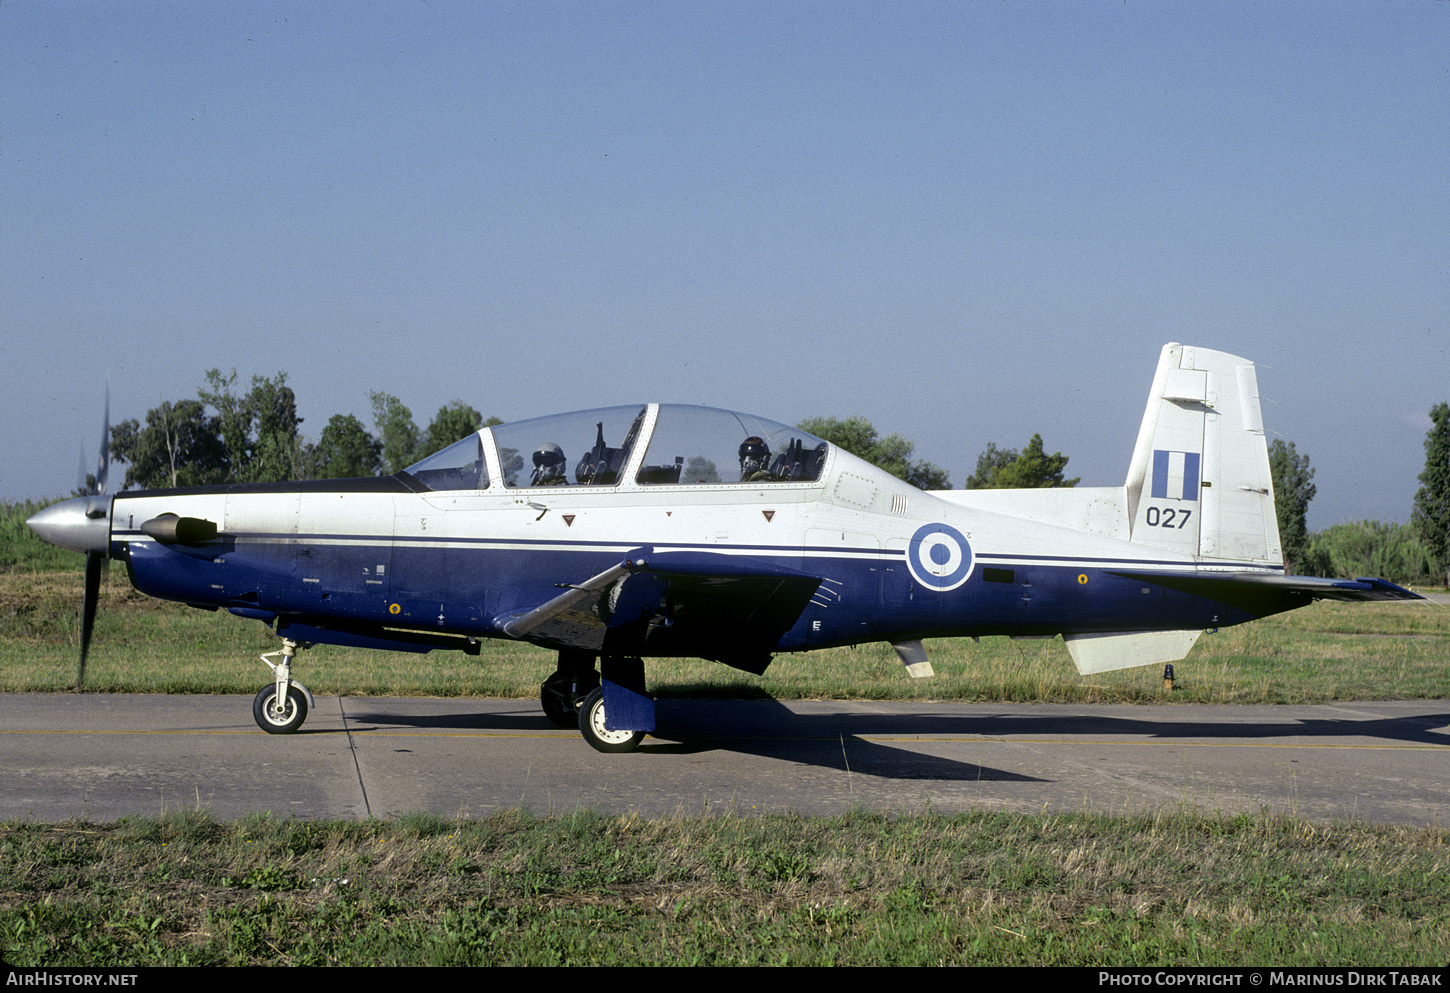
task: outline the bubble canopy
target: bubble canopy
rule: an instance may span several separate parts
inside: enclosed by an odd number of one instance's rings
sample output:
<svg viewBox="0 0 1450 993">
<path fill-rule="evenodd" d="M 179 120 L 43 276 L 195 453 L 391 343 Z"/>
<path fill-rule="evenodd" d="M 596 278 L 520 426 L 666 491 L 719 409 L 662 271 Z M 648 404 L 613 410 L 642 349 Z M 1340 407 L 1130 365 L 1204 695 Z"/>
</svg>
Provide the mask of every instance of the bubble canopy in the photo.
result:
<svg viewBox="0 0 1450 993">
<path fill-rule="evenodd" d="M 482 430 L 409 467 L 407 474 L 427 489 L 484 489 L 489 487 L 616 486 L 632 471 L 634 483 L 642 486 L 789 483 L 812 483 L 820 478 L 829 449 L 827 442 L 796 428 L 752 415 L 728 410 L 681 404 L 607 407 L 519 421 Z M 496 446 L 502 479 L 490 480 L 483 448 L 490 443 Z M 637 446 L 646 446 L 636 469 L 631 468 Z"/>
</svg>

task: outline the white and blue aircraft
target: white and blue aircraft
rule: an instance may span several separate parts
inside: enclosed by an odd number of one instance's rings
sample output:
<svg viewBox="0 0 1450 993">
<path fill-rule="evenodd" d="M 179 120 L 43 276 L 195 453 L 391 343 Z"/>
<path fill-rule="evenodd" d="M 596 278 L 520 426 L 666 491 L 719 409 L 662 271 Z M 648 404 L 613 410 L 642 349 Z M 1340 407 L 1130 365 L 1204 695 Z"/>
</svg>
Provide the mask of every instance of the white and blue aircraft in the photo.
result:
<svg viewBox="0 0 1450 993">
<path fill-rule="evenodd" d="M 481 638 L 518 639 L 558 651 L 557 671 L 540 688 L 544 713 L 603 751 L 630 751 L 654 725 L 654 705 L 644 682 L 644 657 L 702 657 L 760 675 L 775 654 L 878 641 L 890 642 L 912 676 L 931 675 L 923 638 L 1062 635 L 1080 674 L 1182 660 L 1201 633 L 1306 605 L 1313 600 L 1419 599 L 1416 594 L 1380 579 L 1337 580 L 1285 575 L 1254 365 L 1222 352 L 1170 343 L 1163 349 L 1125 483 L 1118 487 L 923 492 L 833 445 L 788 426 L 741 413 L 689 405 L 637 404 L 515 422 L 481 430 L 391 477 L 105 493 L 104 456 L 99 493 L 51 506 L 28 521 L 40 538 L 88 554 L 82 641 L 82 676 L 104 561 L 122 560 L 135 587 L 147 595 L 263 621 L 282 639 L 282 649 L 262 657 L 274 674 L 253 701 L 258 726 L 271 733 L 294 732 L 304 721 L 313 697 L 291 673 L 296 652 L 317 643 L 419 652 L 449 648 L 477 654 Z"/>
</svg>

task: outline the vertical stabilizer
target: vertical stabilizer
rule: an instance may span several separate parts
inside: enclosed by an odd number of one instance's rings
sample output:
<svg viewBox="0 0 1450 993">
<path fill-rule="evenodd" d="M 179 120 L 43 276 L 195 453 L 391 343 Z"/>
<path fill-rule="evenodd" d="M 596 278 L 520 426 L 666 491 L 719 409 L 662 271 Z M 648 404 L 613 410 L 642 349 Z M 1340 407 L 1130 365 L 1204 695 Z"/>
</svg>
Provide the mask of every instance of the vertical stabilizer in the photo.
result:
<svg viewBox="0 0 1450 993">
<path fill-rule="evenodd" d="M 1250 361 L 1221 352 L 1173 343 L 1163 349 L 1125 485 L 1132 541 L 1203 558 L 1281 565 L 1282 559 L 1255 369 Z"/>
</svg>

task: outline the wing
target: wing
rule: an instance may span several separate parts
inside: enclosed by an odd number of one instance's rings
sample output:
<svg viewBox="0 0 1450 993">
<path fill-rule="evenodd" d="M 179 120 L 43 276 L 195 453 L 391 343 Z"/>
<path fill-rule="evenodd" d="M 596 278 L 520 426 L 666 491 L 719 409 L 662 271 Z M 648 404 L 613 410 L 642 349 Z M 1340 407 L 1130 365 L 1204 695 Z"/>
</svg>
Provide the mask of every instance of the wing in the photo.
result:
<svg viewBox="0 0 1450 993">
<path fill-rule="evenodd" d="M 495 618 L 495 622 L 507 635 L 552 647 L 580 649 L 614 655 L 701 657 L 756 673 L 763 672 L 782 636 L 794 626 L 823 578 L 750 558 L 709 553 L 652 553 L 645 549 L 581 582 L 563 585 L 565 592 L 535 607 Z"/>
</svg>

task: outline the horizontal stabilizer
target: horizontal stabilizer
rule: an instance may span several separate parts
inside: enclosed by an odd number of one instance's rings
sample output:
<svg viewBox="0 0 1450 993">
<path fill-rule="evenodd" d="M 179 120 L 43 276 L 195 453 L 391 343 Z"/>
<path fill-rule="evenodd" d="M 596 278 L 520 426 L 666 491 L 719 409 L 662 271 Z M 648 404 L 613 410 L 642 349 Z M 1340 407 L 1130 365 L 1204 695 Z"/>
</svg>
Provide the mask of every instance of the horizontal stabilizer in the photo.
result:
<svg viewBox="0 0 1450 993">
<path fill-rule="evenodd" d="M 1308 594 L 1316 599 L 1327 599 L 1343 601 L 1409 600 L 1424 600 L 1424 596 L 1379 578 L 1362 577 L 1350 580 L 1300 576 L 1250 574 L 1240 574 L 1237 578 L 1240 582 L 1260 583 L 1274 587 Z"/>
<path fill-rule="evenodd" d="M 1240 600 L 1258 590 L 1266 594 L 1295 594 L 1312 598 L 1345 601 L 1416 600 L 1426 599 L 1419 594 L 1382 579 L 1363 577 L 1351 580 L 1257 572 L 1220 573 L 1216 572 L 1175 572 L 1125 571 L 1118 574 L 1152 582 L 1185 592 L 1217 599 Z"/>
</svg>

